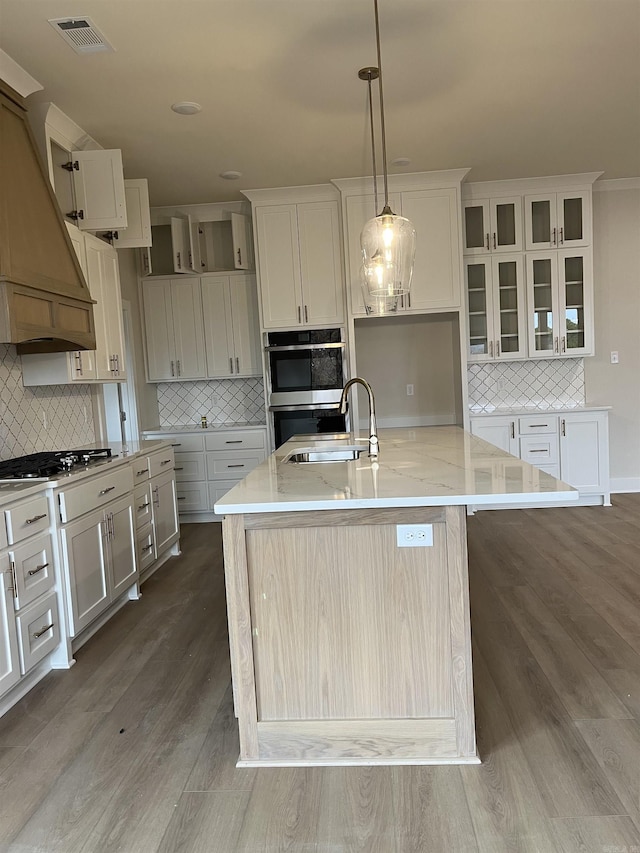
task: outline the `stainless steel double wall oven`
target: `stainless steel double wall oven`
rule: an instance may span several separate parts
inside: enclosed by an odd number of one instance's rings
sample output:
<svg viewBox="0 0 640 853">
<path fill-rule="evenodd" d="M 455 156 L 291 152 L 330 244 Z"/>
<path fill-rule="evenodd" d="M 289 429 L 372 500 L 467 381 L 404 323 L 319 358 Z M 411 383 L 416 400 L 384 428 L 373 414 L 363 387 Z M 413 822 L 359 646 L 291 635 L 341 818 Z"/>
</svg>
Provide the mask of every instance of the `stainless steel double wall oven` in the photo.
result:
<svg viewBox="0 0 640 853">
<path fill-rule="evenodd" d="M 342 328 L 302 330 L 265 333 L 268 370 L 268 380 L 269 408 L 276 448 L 296 434 L 340 433 L 345 431 L 345 416 L 339 413 L 339 402 L 346 375 L 345 344 Z"/>
</svg>

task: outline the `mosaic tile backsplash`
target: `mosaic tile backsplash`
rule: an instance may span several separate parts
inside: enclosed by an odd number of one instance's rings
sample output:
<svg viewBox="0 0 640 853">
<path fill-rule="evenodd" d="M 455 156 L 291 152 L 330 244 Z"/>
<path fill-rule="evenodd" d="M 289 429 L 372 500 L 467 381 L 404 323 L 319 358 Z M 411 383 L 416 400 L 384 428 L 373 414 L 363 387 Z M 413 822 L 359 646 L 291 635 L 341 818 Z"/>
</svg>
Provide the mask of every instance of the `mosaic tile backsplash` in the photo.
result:
<svg viewBox="0 0 640 853">
<path fill-rule="evenodd" d="M 202 415 L 206 416 L 210 424 L 233 423 L 265 423 L 263 389 L 263 379 L 251 379 L 195 381 L 186 383 L 159 383 L 157 387 L 160 427 L 167 427 L 190 424 L 199 425 Z"/>
<path fill-rule="evenodd" d="M 91 390 L 88 385 L 70 386 L 44 386 L 24 388 L 22 384 L 21 362 L 14 346 L 1 344 L 0 349 L 0 459 L 4 460 L 35 452 L 64 449 L 78 448 L 95 441 L 92 413 Z"/>
<path fill-rule="evenodd" d="M 502 409 L 517 408 L 540 410 L 581 407 L 585 405 L 584 360 L 571 358 L 533 361 L 471 364 L 467 368 L 469 408 L 471 412 L 491 412 Z"/>
</svg>

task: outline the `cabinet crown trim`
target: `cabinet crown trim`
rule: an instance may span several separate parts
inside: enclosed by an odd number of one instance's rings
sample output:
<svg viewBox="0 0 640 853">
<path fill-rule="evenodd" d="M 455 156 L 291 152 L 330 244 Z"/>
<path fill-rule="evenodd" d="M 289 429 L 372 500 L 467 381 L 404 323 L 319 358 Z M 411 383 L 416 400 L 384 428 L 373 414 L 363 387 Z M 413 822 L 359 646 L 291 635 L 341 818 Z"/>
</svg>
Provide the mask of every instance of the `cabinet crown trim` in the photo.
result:
<svg viewBox="0 0 640 853">
<path fill-rule="evenodd" d="M 252 206 L 292 203 L 303 203 L 321 201 L 339 201 L 339 193 L 332 183 L 326 184 L 309 185 L 245 190 L 240 191 L 251 201 Z"/>
<path fill-rule="evenodd" d="M 471 170 L 470 168 L 399 174 L 388 175 L 388 188 L 390 192 L 407 192 L 424 189 L 448 188 L 460 184 Z M 372 175 L 352 178 L 332 179 L 332 183 L 338 188 L 343 196 L 358 195 L 368 195 L 372 193 L 373 179 Z M 378 176 L 379 186 L 382 186 L 383 176 Z"/>
<path fill-rule="evenodd" d="M 522 195 L 538 191 L 550 191 L 559 192 L 581 188 L 589 188 L 604 172 L 595 172 L 550 176 L 523 178 L 510 180 L 462 183 L 462 201 L 477 198 L 498 197 L 512 195 Z"/>
</svg>

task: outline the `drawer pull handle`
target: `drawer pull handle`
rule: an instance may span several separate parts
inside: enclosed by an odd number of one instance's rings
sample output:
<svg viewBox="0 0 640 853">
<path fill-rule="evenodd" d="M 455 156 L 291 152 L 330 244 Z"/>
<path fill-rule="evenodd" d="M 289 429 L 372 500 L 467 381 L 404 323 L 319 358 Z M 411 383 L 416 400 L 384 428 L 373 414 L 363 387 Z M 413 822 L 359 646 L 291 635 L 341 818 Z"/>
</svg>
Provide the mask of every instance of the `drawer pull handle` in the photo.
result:
<svg viewBox="0 0 640 853">
<path fill-rule="evenodd" d="M 42 571 L 49 566 L 49 565 L 48 561 L 47 563 L 40 565 L 39 565 L 33 570 L 29 570 L 28 573 L 29 576 L 33 576 L 37 574 Z"/>
<path fill-rule="evenodd" d="M 151 550 L 153 547 L 153 543 L 150 544 L 142 548 L 142 552 L 145 552 Z"/>
<path fill-rule="evenodd" d="M 164 465 L 169 464 L 173 461 L 171 459 L 161 460 L 161 465 Z"/>
<path fill-rule="evenodd" d="M 140 476 L 144 474 L 149 472 L 149 468 L 147 468 L 137 471 L 137 476 Z"/>
<path fill-rule="evenodd" d="M 25 524 L 28 525 L 32 524 L 42 519 L 47 517 L 47 513 L 43 513 L 35 516 L 25 521 Z"/>
<path fill-rule="evenodd" d="M 186 500 L 186 496 L 178 496 L 177 499 L 178 501 L 185 500 Z"/>
<path fill-rule="evenodd" d="M 147 502 L 140 505 L 138 507 L 138 511 L 142 510 L 146 508 L 150 505 L 149 502 Z"/>
<path fill-rule="evenodd" d="M 106 494 L 112 491 L 117 487 L 113 486 L 110 486 L 100 491 L 99 494 L 101 496 Z"/>
<path fill-rule="evenodd" d="M 178 471 L 180 471 L 184 470 L 184 467 L 177 467 L 173 470 Z"/>
<path fill-rule="evenodd" d="M 531 449 L 527 452 L 532 453 L 546 453 L 549 451 L 546 449 Z"/>
<path fill-rule="evenodd" d="M 33 638 L 36 639 L 40 638 L 43 635 L 53 628 L 55 623 L 51 622 L 49 625 L 42 628 L 38 631 L 33 634 Z"/>
<path fill-rule="evenodd" d="M 239 464 L 230 464 L 226 466 L 229 468 L 236 468 L 245 467 L 245 465 L 243 464 L 237 463 Z"/>
<path fill-rule="evenodd" d="M 532 424 L 531 423 L 530 428 L 539 428 L 548 427 L 549 425 L 550 424 L 542 423 L 540 424 Z"/>
<path fill-rule="evenodd" d="M 227 440 L 226 439 L 225 444 L 238 444 L 243 443 L 243 440 Z"/>
<path fill-rule="evenodd" d="M 179 447 L 183 445 L 180 443 L 174 443 L 170 445 L 172 446 L 170 447 Z"/>
</svg>

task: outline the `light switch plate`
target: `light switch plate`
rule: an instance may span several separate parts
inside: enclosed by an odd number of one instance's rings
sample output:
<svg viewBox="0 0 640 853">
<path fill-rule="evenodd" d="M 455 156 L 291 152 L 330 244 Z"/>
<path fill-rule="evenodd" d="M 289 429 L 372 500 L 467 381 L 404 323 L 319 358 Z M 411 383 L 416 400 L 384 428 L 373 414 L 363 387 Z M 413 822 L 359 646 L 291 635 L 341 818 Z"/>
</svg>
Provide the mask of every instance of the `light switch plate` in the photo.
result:
<svg viewBox="0 0 640 853">
<path fill-rule="evenodd" d="M 430 524 L 409 524 L 405 525 L 396 525 L 397 535 L 397 547 L 426 547 L 433 546 L 433 526 Z"/>
</svg>

